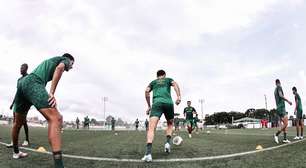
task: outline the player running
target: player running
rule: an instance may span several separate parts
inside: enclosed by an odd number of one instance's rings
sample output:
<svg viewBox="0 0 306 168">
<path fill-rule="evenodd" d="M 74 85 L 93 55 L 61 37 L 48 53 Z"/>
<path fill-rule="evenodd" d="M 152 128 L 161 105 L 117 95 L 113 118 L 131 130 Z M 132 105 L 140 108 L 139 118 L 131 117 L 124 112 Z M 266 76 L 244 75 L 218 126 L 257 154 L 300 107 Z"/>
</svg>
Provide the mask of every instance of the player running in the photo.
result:
<svg viewBox="0 0 306 168">
<path fill-rule="evenodd" d="M 18 79 L 17 84 L 17 89 L 19 84 L 19 83 L 24 77 L 28 75 L 27 71 L 28 69 L 28 65 L 25 63 L 21 65 L 20 69 L 20 73 L 22 76 Z M 29 137 L 27 121 L 26 119 L 23 125 L 25 134 L 25 140 L 22 144 L 22 146 L 28 146 L 30 141 L 29 142 Z M 16 94 L 14 98 L 14 99 L 11 105 L 10 106 L 10 110 L 14 109 L 13 110 L 13 118 L 14 116 L 13 122 L 15 122 L 15 119 L 16 107 L 14 106 Z M 11 140 L 11 144 L 6 145 L 8 146 L 6 147 L 11 148 L 13 147 L 13 143 Z"/>
<path fill-rule="evenodd" d="M 149 115 L 150 113 L 149 125 L 149 129 L 147 132 L 147 142 L 145 156 L 141 159 L 146 162 L 152 162 L 152 145 L 154 137 L 154 131 L 163 113 L 167 121 L 166 138 L 164 149 L 166 153 L 170 153 L 170 147 L 171 138 L 173 127 L 174 112 L 174 108 L 173 101 L 171 97 L 171 86 L 174 87 L 177 97 L 175 104 L 179 105 L 181 101 L 181 96 L 179 87 L 177 83 L 171 78 L 167 78 L 164 70 L 159 70 L 157 73 L 157 79 L 151 82 L 147 88 L 146 87 L 145 95 L 148 106 L 146 113 Z M 151 90 L 153 93 L 153 104 L 151 108 L 150 95 Z"/>
<path fill-rule="evenodd" d="M 193 115 L 197 113 L 196 112 L 195 108 L 191 106 L 191 101 L 187 101 L 187 107 L 184 108 L 184 114 L 186 121 L 185 119 L 186 126 L 187 124 L 187 129 L 189 136 L 189 138 L 192 138 L 192 134 L 194 123 L 194 119 Z"/>
<path fill-rule="evenodd" d="M 297 88 L 295 87 L 293 87 L 292 90 L 295 97 L 295 104 L 296 102 L 294 114 L 296 115 L 296 128 L 297 134 L 295 138 L 294 138 L 295 140 L 302 139 L 303 139 L 303 131 L 304 123 L 302 106 L 302 102 L 300 96 L 297 92 Z M 299 127 L 300 129 L 300 135 L 299 132 Z"/>
<path fill-rule="evenodd" d="M 22 79 L 19 83 L 17 88 L 17 92 L 15 97 L 16 115 L 15 120 L 12 131 L 13 146 L 14 150 L 13 157 L 15 159 L 23 158 L 29 155 L 20 151 L 19 152 L 18 141 L 18 137 L 21 126 L 25 123 L 26 117 L 29 110 L 33 104 L 37 109 L 45 118 L 48 122 L 48 137 L 51 147 L 55 164 L 55 168 L 62 168 L 64 167 L 62 159 L 61 144 L 61 136 L 60 132 L 62 119 L 60 114 L 57 108 L 57 103 L 55 97 L 55 92 L 59 81 L 64 71 L 69 71 L 72 67 L 74 63 L 74 57 L 67 53 L 62 56 L 53 57 L 44 61 L 30 74 Z M 46 90 L 45 85 L 50 81 L 52 81 L 49 93 Z"/>
<path fill-rule="evenodd" d="M 279 141 L 278 137 L 281 132 L 285 133 L 284 134 L 283 144 L 284 143 L 290 143 L 286 136 L 287 136 L 288 117 L 285 107 L 285 100 L 288 104 L 292 105 L 292 101 L 291 103 L 287 98 L 284 97 L 283 89 L 282 91 L 281 83 L 279 79 L 276 79 L 276 87 L 274 93 L 277 109 L 276 108 L 277 114 L 280 118 L 282 123 L 281 126 L 280 131 L 279 129 L 275 135 L 274 133 L 274 140 L 278 145 Z"/>
</svg>

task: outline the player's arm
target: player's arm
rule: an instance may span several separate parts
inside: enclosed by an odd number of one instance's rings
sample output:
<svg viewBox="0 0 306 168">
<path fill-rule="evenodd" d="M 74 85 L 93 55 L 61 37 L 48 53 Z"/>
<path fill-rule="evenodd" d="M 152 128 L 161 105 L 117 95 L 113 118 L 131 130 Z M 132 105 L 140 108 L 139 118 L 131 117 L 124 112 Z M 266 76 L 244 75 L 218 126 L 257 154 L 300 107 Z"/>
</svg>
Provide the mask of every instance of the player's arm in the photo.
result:
<svg viewBox="0 0 306 168">
<path fill-rule="evenodd" d="M 193 109 L 193 114 L 197 114 L 196 110 L 195 109 L 194 107 Z"/>
<path fill-rule="evenodd" d="M 296 114 L 298 107 L 298 102 L 299 104 L 297 96 L 295 96 L 295 103 L 296 103 L 295 107 L 294 114 Z"/>
<path fill-rule="evenodd" d="M 60 79 L 62 75 L 65 70 L 65 65 L 64 63 L 60 63 L 56 68 L 53 75 L 51 86 L 49 94 L 49 105 L 51 105 L 51 107 L 55 107 L 56 105 L 56 101 L 54 96 L 56 89 L 57 86 Z"/>
<path fill-rule="evenodd" d="M 145 91 L 145 97 L 148 107 L 147 111 L 146 112 L 146 113 L 148 116 L 151 109 L 150 95 L 151 89 L 151 88 L 152 87 L 148 86 Z"/>
<path fill-rule="evenodd" d="M 10 106 L 10 110 L 12 110 L 13 106 L 14 105 L 17 93 L 16 91 L 16 93 L 13 100 L 11 105 Z"/>
<path fill-rule="evenodd" d="M 181 95 L 179 85 L 174 81 L 172 81 L 171 85 L 173 86 L 177 96 L 177 99 L 175 103 L 177 104 L 175 105 L 179 105 L 181 101 Z"/>
<path fill-rule="evenodd" d="M 287 99 L 283 94 L 281 90 L 279 90 L 278 93 L 281 98 L 291 105 L 292 105 L 292 102 Z"/>
<path fill-rule="evenodd" d="M 185 118 L 186 116 L 186 108 L 184 108 L 184 112 L 183 113 Z"/>
</svg>

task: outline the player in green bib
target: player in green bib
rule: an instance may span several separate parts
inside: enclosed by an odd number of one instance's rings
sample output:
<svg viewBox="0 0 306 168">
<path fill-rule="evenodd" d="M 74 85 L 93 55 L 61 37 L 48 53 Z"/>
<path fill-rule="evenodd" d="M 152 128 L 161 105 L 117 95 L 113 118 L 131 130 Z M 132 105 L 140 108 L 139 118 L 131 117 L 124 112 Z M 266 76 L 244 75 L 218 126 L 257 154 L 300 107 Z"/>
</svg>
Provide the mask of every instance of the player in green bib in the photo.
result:
<svg viewBox="0 0 306 168">
<path fill-rule="evenodd" d="M 44 61 L 31 73 L 22 79 L 20 81 L 17 88 L 17 92 L 15 97 L 15 101 L 16 115 L 15 120 L 12 131 L 13 146 L 14 148 L 13 158 L 16 159 L 22 158 L 28 156 L 28 154 L 23 152 L 19 151 L 18 142 L 18 137 L 21 126 L 25 123 L 26 117 L 29 110 L 33 104 L 39 112 L 43 115 L 48 122 L 48 136 L 52 151 L 55 164 L 55 168 L 63 168 L 62 154 L 61 149 L 61 138 L 60 133 L 62 122 L 62 117 L 56 107 L 57 103 L 54 95 L 59 81 L 64 71 L 69 71 L 72 67 L 74 63 L 74 57 L 67 53 L 62 56 L 54 57 Z M 46 91 L 45 86 L 50 81 L 52 81 L 49 93 Z"/>
<path fill-rule="evenodd" d="M 17 89 L 18 87 L 18 86 L 21 80 L 28 75 L 27 71 L 28 69 L 28 65 L 26 64 L 22 64 L 20 68 L 20 72 L 22 76 L 18 79 L 17 84 Z M 29 137 L 27 121 L 25 120 L 24 124 L 23 125 L 26 139 L 25 140 L 22 145 L 23 146 L 28 146 L 29 144 Z M 11 105 L 10 106 L 10 110 L 14 109 L 13 110 L 13 115 L 14 117 L 13 122 L 15 122 L 15 116 L 16 110 L 16 106 L 14 106 L 15 102 L 15 96 L 14 99 Z M 12 143 L 6 146 L 9 148 L 13 147 L 13 142 L 10 142 Z"/>
<path fill-rule="evenodd" d="M 274 141 L 277 143 L 279 143 L 278 137 L 281 132 L 285 133 L 284 134 L 284 137 L 283 142 L 286 143 L 290 143 L 286 136 L 287 134 L 288 118 L 287 113 L 285 107 L 285 101 L 291 105 L 292 105 L 292 101 L 291 103 L 287 98 L 284 97 L 283 89 L 282 91 L 281 83 L 279 79 L 277 79 L 275 83 L 276 83 L 276 87 L 274 93 L 277 109 L 276 108 L 277 114 L 280 118 L 282 123 L 283 123 L 281 127 L 274 136 Z"/>
<path fill-rule="evenodd" d="M 302 102 L 300 96 L 297 92 L 297 88 L 295 87 L 293 87 L 292 90 L 295 97 L 295 103 L 296 103 L 294 112 L 296 116 L 296 128 L 297 134 L 295 138 L 294 138 L 295 140 L 302 139 L 303 139 L 303 132 L 304 122 L 303 115 Z M 299 127 L 301 131 L 300 130 L 300 135 L 299 132 Z"/>
<path fill-rule="evenodd" d="M 146 101 L 148 105 L 147 114 L 150 114 L 149 124 L 149 128 L 147 132 L 147 140 L 146 151 L 145 156 L 141 159 L 146 162 L 152 162 L 152 155 L 151 155 L 153 139 L 154 139 L 154 131 L 163 113 L 167 121 L 166 140 L 165 144 L 164 149 L 166 153 L 170 153 L 170 147 L 171 137 L 173 129 L 174 109 L 173 101 L 171 97 L 171 87 L 174 87 L 177 97 L 176 101 L 176 105 L 180 105 L 181 99 L 180 90 L 178 84 L 174 80 L 170 78 L 166 78 L 166 74 L 164 70 L 159 70 L 157 73 L 157 79 L 152 81 L 146 89 L 145 93 Z M 150 95 L 151 90 L 153 93 L 153 104 L 151 108 Z"/>
<path fill-rule="evenodd" d="M 194 127 L 196 130 L 196 134 L 199 134 L 198 129 L 199 129 L 198 126 L 198 122 L 201 120 L 198 118 L 198 114 L 197 113 L 193 119 Z"/>
<path fill-rule="evenodd" d="M 184 108 L 184 115 L 186 119 L 185 122 L 187 125 L 187 129 L 189 136 L 189 138 L 192 138 L 192 134 L 191 136 L 193 129 L 194 123 L 194 119 L 193 115 L 197 113 L 196 112 L 195 108 L 191 106 L 191 101 L 187 101 L 187 106 L 188 107 Z"/>
</svg>

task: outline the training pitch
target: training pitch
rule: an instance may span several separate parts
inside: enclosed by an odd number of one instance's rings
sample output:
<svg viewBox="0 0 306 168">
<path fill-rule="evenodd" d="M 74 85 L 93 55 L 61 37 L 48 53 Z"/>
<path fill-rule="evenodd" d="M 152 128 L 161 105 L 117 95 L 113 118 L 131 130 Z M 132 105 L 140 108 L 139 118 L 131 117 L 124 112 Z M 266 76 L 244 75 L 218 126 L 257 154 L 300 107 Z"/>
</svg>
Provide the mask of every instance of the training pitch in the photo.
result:
<svg viewBox="0 0 306 168">
<path fill-rule="evenodd" d="M 306 148 L 306 140 L 294 141 L 292 140 L 295 134 L 295 128 L 289 128 L 289 139 L 293 142 L 287 145 L 279 144 L 278 145 L 273 142 L 272 136 L 276 129 L 254 129 L 220 130 L 211 129 L 209 134 L 206 133 L 207 130 L 194 134 L 190 140 L 185 131 L 181 130 L 180 135 L 184 141 L 181 146 L 176 146 L 172 145 L 172 153 L 168 154 L 163 152 L 163 147 L 165 139 L 162 131 L 158 131 L 153 146 L 153 163 L 144 163 L 140 161 L 145 151 L 145 131 L 118 131 L 116 136 L 114 132 L 106 131 L 70 130 L 65 130 L 62 135 L 63 141 L 63 150 L 65 167 L 70 168 L 123 167 L 159 167 L 175 168 L 186 167 L 228 168 L 265 167 L 274 168 L 285 167 L 287 168 L 306 167 L 306 158 L 305 154 Z M 47 136 L 47 129 L 41 128 L 29 128 L 31 145 L 26 149 L 20 149 L 30 154 L 30 156 L 24 159 L 16 160 L 12 160 L 12 149 L 8 149 L 3 145 L 10 142 L 10 127 L 4 126 L 0 126 L 0 168 L 48 168 L 53 167 L 53 160 L 51 154 L 31 151 L 31 149 L 36 149 L 41 146 L 50 152 Z M 23 128 L 20 134 L 20 144 L 24 139 Z M 261 145 L 264 150 L 255 151 L 256 145 Z"/>
</svg>

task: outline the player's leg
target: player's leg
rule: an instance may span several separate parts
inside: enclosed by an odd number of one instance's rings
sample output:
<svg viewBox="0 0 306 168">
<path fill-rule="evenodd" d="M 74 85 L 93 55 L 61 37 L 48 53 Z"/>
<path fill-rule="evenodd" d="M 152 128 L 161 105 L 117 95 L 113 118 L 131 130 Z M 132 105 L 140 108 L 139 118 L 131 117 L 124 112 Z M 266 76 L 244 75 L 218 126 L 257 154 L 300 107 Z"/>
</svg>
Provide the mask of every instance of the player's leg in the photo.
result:
<svg viewBox="0 0 306 168">
<path fill-rule="evenodd" d="M 161 117 L 162 113 L 161 105 L 159 104 L 153 104 L 150 115 L 149 122 L 149 127 L 147 133 L 147 138 L 146 142 L 147 142 L 146 146 L 146 150 L 145 155 L 142 159 L 143 161 L 150 162 L 152 161 L 152 145 L 154 138 L 155 130 L 159 121 L 160 117 Z"/>
<path fill-rule="evenodd" d="M 55 165 L 55 167 L 63 167 L 62 155 L 61 146 L 61 131 L 62 117 L 56 108 L 43 108 L 38 110 L 40 111 L 40 112 L 48 122 L 48 137 L 49 143 L 52 149 Z"/>
<path fill-rule="evenodd" d="M 25 140 L 22 145 L 23 146 L 28 146 L 30 141 L 29 140 L 29 134 L 27 121 L 26 119 L 23 126 L 24 128 L 25 136 Z"/>
<path fill-rule="evenodd" d="M 296 137 L 293 139 L 295 140 L 299 139 L 299 125 L 300 127 L 299 122 L 300 124 L 298 117 L 297 117 L 295 122 L 296 124 Z"/>
<path fill-rule="evenodd" d="M 288 123 L 288 116 L 286 116 L 288 115 L 284 116 L 283 120 L 282 118 L 283 124 L 282 129 L 284 137 L 283 142 L 287 143 L 291 142 L 287 139 L 287 135 L 288 127 L 287 129 Z"/>
<path fill-rule="evenodd" d="M 300 127 L 300 139 L 303 139 L 303 133 L 304 125 L 304 121 L 303 116 L 300 120 L 300 125 L 299 123 Z"/>
<path fill-rule="evenodd" d="M 159 121 L 159 117 L 155 116 L 151 116 L 153 117 L 150 117 L 149 122 L 149 127 L 147 132 L 146 149 L 145 155 L 142 159 L 143 161 L 150 162 L 152 161 L 152 142 L 153 144 L 155 130 Z"/>
<path fill-rule="evenodd" d="M 13 158 L 16 159 L 22 158 L 28 156 L 28 155 L 29 154 L 25 153 L 19 151 L 18 140 L 19 135 L 20 131 L 20 130 L 22 126 L 25 122 L 26 118 L 26 114 L 18 113 L 16 113 L 15 116 L 15 122 L 13 123 L 12 134 L 13 147 L 14 151 Z"/>
</svg>

